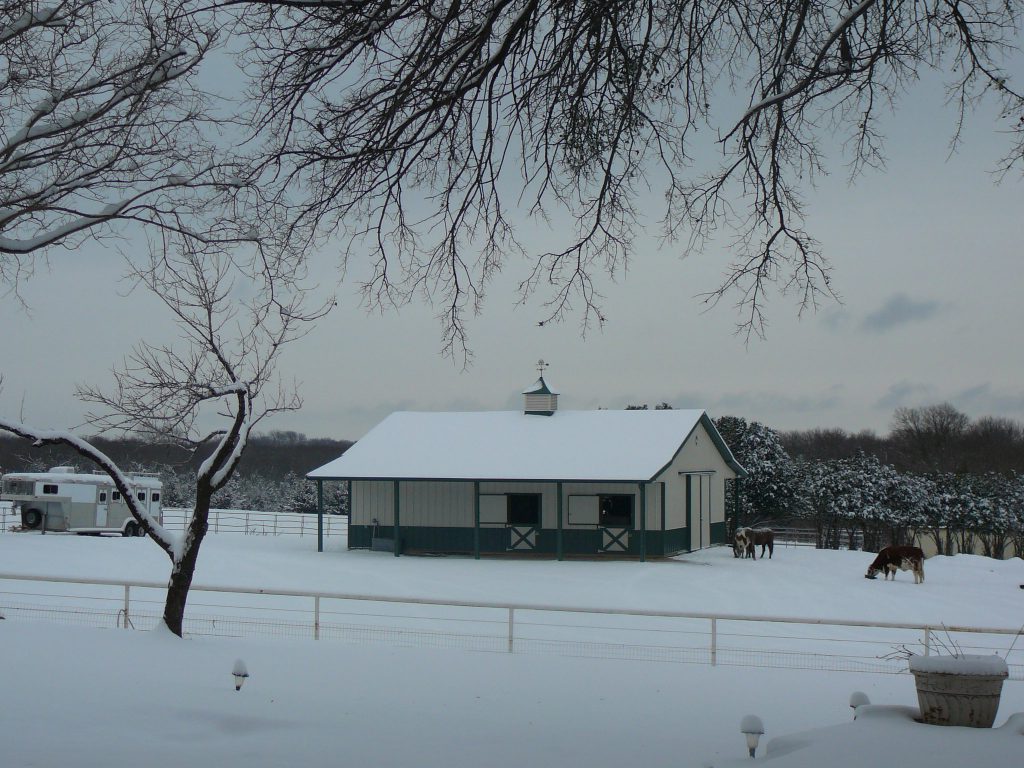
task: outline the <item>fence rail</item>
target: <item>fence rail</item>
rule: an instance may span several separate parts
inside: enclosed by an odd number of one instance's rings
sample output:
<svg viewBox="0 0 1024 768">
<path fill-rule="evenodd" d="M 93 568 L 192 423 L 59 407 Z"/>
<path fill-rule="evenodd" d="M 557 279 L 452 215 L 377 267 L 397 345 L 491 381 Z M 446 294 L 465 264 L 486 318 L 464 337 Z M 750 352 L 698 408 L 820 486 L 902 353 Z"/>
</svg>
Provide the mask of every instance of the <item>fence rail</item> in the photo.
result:
<svg viewBox="0 0 1024 768">
<path fill-rule="evenodd" d="M 209 533 L 239 533 L 249 535 L 278 535 L 317 536 L 317 516 L 313 514 L 212 509 L 209 518 Z M 164 508 L 163 513 L 164 525 L 173 530 L 183 530 L 192 511 L 180 508 Z M 324 514 L 324 537 L 347 535 L 348 517 L 339 515 Z M 10 503 L 0 503 L 0 533 L 6 533 L 21 525 L 20 515 L 13 513 Z"/>
<path fill-rule="evenodd" d="M 1022 630 L 795 617 L 592 608 L 524 603 L 502 603 L 406 598 L 377 595 L 194 585 L 183 627 L 188 634 L 241 637 L 279 637 L 480 651 L 727 665 L 886 673 L 907 672 L 903 649 L 930 655 L 949 646 L 968 653 L 999 653 L 1007 659 L 1012 680 L 1024 680 L 1024 642 L 1017 643 Z M 159 582 L 37 577 L 0 572 L 0 614 L 9 619 L 28 619 L 79 625 L 149 629 L 160 621 L 165 585 Z"/>
<path fill-rule="evenodd" d="M 317 534 L 317 514 L 212 509 L 209 518 L 209 533 L 241 533 L 249 535 L 296 535 L 301 536 Z M 184 529 L 192 510 L 177 508 L 166 508 L 163 513 L 165 527 L 177 530 Z M 347 535 L 348 517 L 334 514 L 324 514 L 324 536 Z"/>
</svg>

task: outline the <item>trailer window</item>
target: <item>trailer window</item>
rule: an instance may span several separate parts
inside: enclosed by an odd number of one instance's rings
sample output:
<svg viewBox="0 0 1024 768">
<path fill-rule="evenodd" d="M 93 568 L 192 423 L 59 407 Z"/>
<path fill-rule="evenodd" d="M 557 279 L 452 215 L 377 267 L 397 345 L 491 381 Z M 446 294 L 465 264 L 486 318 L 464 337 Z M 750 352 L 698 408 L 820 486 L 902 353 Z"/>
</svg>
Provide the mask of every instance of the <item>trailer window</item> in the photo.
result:
<svg viewBox="0 0 1024 768">
<path fill-rule="evenodd" d="M 55 484 L 44 484 L 43 489 L 43 494 L 50 495 L 56 495 L 58 492 L 58 486 Z"/>
<path fill-rule="evenodd" d="M 112 499 L 113 501 L 117 501 L 121 500 L 121 495 L 119 491 L 113 491 L 112 494 Z"/>
<path fill-rule="evenodd" d="M 153 492 L 151 496 L 151 500 L 154 502 L 159 502 L 160 500 L 160 493 L 158 492 Z"/>
<path fill-rule="evenodd" d="M 145 501 L 146 499 L 146 493 L 141 491 L 137 493 L 137 497 L 139 501 Z"/>
<path fill-rule="evenodd" d="M 107 501 L 107 492 L 102 490 L 99 494 L 99 502 L 102 503 L 106 503 Z"/>
<path fill-rule="evenodd" d="M 30 481 L 12 479 L 4 480 L 3 487 L 3 492 L 8 494 L 17 495 L 34 495 L 34 484 Z"/>
</svg>

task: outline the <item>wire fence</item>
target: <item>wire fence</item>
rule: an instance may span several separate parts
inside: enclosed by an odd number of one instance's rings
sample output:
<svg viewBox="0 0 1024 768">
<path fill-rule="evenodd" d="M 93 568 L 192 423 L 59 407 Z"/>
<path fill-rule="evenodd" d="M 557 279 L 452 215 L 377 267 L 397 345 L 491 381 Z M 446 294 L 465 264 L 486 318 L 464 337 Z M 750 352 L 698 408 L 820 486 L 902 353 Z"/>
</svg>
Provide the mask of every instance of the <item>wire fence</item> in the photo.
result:
<svg viewBox="0 0 1024 768">
<path fill-rule="evenodd" d="M 1024 680 L 1024 631 L 1004 628 L 960 627 L 763 616 L 581 608 L 563 606 L 445 601 L 321 592 L 282 591 L 193 585 L 183 628 L 189 636 L 286 638 L 471 651 L 553 655 L 569 657 L 894 674 L 907 672 L 905 653 L 997 653 L 1007 659 L 1012 680 Z M 0 615 L 10 620 L 27 620 L 86 626 L 143 630 L 153 628 L 161 619 L 165 586 L 156 582 L 62 579 L 0 573 Z"/>
<path fill-rule="evenodd" d="M 211 509 L 209 517 L 209 533 L 230 533 L 263 536 L 296 535 L 301 536 L 317 536 L 317 515 L 313 514 L 219 509 Z M 0 534 L 21 530 L 21 516 L 14 512 L 9 502 L 0 502 Z M 348 516 L 324 514 L 324 537 L 347 536 L 348 528 Z M 164 525 L 172 530 L 183 530 L 191 514 L 191 510 L 179 508 L 164 508 L 163 513 Z"/>
</svg>

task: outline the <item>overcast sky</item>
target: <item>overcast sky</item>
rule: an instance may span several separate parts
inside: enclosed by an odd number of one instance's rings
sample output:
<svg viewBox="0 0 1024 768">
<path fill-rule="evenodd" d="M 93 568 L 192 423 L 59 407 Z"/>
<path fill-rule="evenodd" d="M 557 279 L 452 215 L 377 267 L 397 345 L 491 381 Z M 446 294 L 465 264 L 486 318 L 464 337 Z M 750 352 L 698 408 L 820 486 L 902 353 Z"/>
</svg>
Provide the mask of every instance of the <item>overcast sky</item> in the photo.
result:
<svg viewBox="0 0 1024 768">
<path fill-rule="evenodd" d="M 300 382 L 305 408 L 265 422 L 265 429 L 291 429 L 318 437 L 356 439 L 393 410 L 474 410 L 520 408 L 521 390 L 535 380 L 538 357 L 550 362 L 546 378 L 560 392 L 560 408 L 584 409 L 666 401 L 677 407 L 704 408 L 713 416 L 740 415 L 783 430 L 816 427 L 887 431 L 895 407 L 948 401 L 971 416 L 998 415 L 1024 420 L 1024 359 L 1020 337 L 1024 321 L 1024 186 L 1018 174 L 997 185 L 990 171 L 1008 145 L 991 116 L 982 112 L 969 127 L 966 147 L 949 158 L 953 119 L 938 88 L 916 94 L 886 125 L 888 166 L 849 186 L 841 164 L 809 194 L 808 223 L 834 264 L 834 285 L 844 300 L 798 318 L 795 298 L 773 297 L 765 341 L 734 335 L 737 317 L 728 300 L 709 312 L 697 295 L 716 288 L 729 261 L 727 240 L 681 259 L 681 247 L 661 247 L 652 218 L 649 234 L 640 233 L 629 271 L 601 284 L 608 324 L 581 337 L 576 317 L 539 328 L 544 313 L 538 304 L 517 308 L 515 289 L 527 265 L 513 262 L 489 290 L 483 314 L 470 322 L 471 365 L 440 357 L 441 333 L 431 308 L 419 304 L 383 315 L 362 310 L 355 284 L 341 284 L 338 309 L 284 355 L 281 368 Z M 51 253 L 50 266 L 21 289 L 32 310 L 27 314 L 11 299 L 0 304 L 0 352 L 5 380 L 0 411 L 37 426 L 65 427 L 80 423 L 84 408 L 72 398 L 75 383 L 103 384 L 124 353 L 140 339 L 169 339 L 166 311 L 143 293 L 126 295 L 119 254 L 93 244 L 79 251 Z M 315 267 L 330 283 L 335 255 L 325 250 Z M 548 226 L 528 223 L 531 238 L 542 242 Z"/>
</svg>

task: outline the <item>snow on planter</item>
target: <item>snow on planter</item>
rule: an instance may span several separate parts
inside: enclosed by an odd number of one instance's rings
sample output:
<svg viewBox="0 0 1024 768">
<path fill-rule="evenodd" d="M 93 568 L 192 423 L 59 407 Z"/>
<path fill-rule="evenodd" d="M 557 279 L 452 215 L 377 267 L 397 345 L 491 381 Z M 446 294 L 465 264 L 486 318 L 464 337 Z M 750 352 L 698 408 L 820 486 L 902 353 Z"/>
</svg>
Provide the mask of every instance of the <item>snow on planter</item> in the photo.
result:
<svg viewBox="0 0 1024 768">
<path fill-rule="evenodd" d="M 963 675 L 976 675 L 999 676 L 1004 678 L 1008 676 L 1008 667 L 1006 661 L 998 655 L 981 655 L 964 654 L 956 656 L 936 655 L 925 656 L 913 655 L 909 658 L 910 672 L 945 673 Z"/>
</svg>

